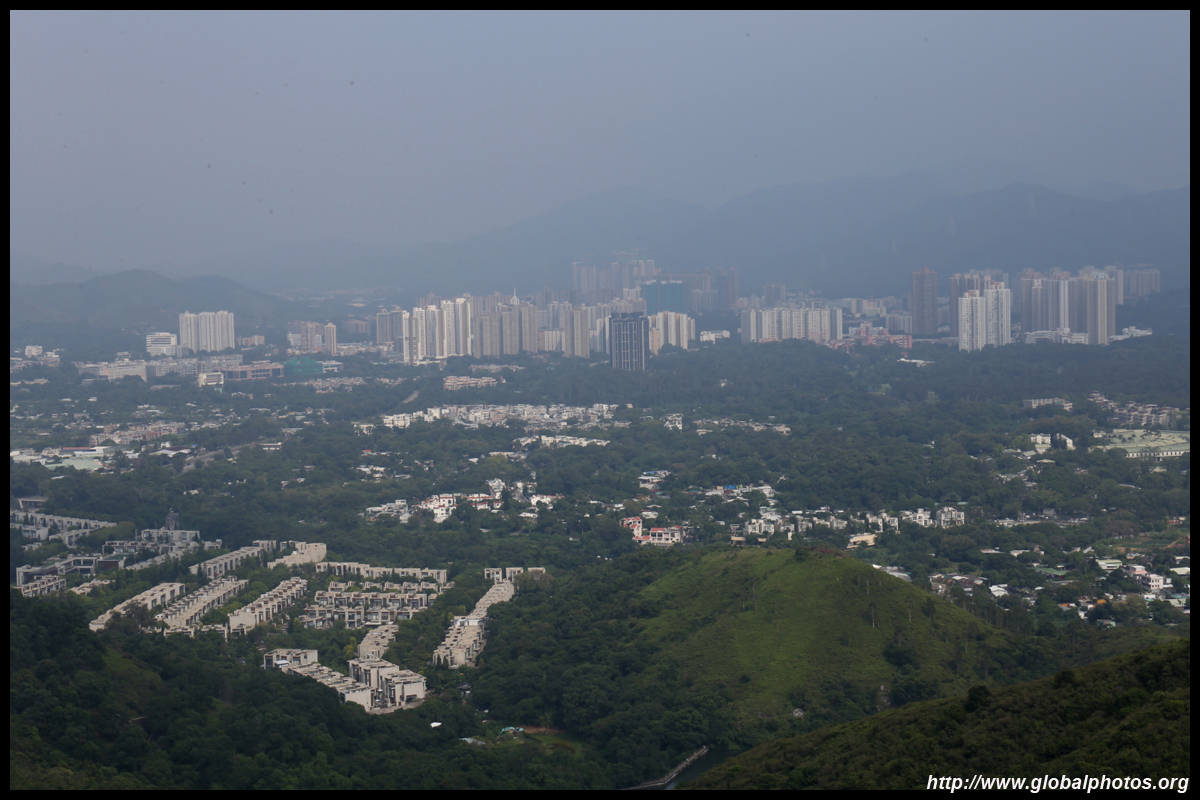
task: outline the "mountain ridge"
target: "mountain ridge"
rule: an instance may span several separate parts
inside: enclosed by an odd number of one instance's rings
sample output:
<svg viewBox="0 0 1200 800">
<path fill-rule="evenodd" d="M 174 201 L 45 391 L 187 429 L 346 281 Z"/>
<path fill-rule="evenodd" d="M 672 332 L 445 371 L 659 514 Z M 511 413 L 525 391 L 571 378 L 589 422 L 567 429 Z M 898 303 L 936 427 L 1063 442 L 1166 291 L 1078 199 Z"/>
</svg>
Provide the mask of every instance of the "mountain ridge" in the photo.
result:
<svg viewBox="0 0 1200 800">
<path fill-rule="evenodd" d="M 414 298 L 424 294 L 486 293 L 515 284 L 522 293 L 569 284 L 572 260 L 609 261 L 612 251 L 643 247 L 665 272 L 683 272 L 732 267 L 739 269 L 742 289 L 749 295 L 768 282 L 830 295 L 888 295 L 907 291 L 910 272 L 925 265 L 941 273 L 981 269 L 1002 269 L 1014 277 L 1024 268 L 1076 270 L 1087 265 L 1149 263 L 1163 270 L 1163 286 L 1184 287 L 1190 283 L 1190 188 L 1128 194 L 1123 187 L 1103 186 L 1095 191 L 1107 199 L 1077 197 L 1029 182 L 1015 181 L 980 189 L 988 181 L 965 178 L 951 170 L 929 169 L 883 178 L 845 178 L 821 184 L 788 184 L 756 190 L 712 208 L 628 188 L 593 194 L 509 225 L 459 240 L 400 250 L 341 240 L 325 240 L 274 247 L 205 262 L 202 272 L 232 277 L 254 289 L 306 287 L 312 289 L 387 287 L 403 289 Z M 10 266 L 10 282 L 52 283 L 51 277 L 86 277 L 83 267 L 44 268 L 41 278 L 31 278 L 30 258 L 14 253 Z M 1016 175 L 1014 170 L 995 169 L 992 181 Z"/>
</svg>

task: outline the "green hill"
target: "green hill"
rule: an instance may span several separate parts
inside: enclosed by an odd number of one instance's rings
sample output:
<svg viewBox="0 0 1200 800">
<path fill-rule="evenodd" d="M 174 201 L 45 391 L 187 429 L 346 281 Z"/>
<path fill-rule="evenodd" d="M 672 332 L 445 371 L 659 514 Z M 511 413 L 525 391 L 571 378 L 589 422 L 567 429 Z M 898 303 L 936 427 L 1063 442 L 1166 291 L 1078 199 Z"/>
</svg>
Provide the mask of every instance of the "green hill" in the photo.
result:
<svg viewBox="0 0 1200 800">
<path fill-rule="evenodd" d="M 1190 642 L 1178 640 L 1040 680 L 1003 688 L 974 688 L 964 696 L 918 703 L 862 720 L 764 744 L 717 767 L 687 786 L 706 789 L 793 788 L 847 789 L 856 788 L 906 789 L 925 788 L 929 775 L 970 778 L 974 775 L 1025 777 L 1135 776 L 1147 779 L 1190 777 Z"/>
<path fill-rule="evenodd" d="M 664 765 L 663 772 L 698 745 L 741 746 L 861 718 L 905 703 L 959 694 L 976 684 L 1006 684 L 1039 677 L 1086 658 L 1084 645 L 1057 638 L 1018 634 L 986 624 L 954 605 L 839 551 L 765 549 L 641 552 L 560 579 L 528 583 L 514 602 L 498 606 L 489 618 L 490 638 L 477 670 L 470 671 L 478 705 L 512 724 L 560 726 L 631 765 L 630 784 Z M 1086 634 L 1080 640 L 1095 649 L 1095 640 Z M 644 730 L 633 742 L 629 731 Z"/>
<path fill-rule="evenodd" d="M 914 701 L 964 692 L 974 682 L 1009 679 L 1015 665 L 1004 654 L 1016 647 L 1012 635 L 977 620 L 968 613 L 860 560 L 830 551 L 790 551 L 749 549 L 707 554 L 668 573 L 648 587 L 641 596 L 659 612 L 646 622 L 641 635 L 657 648 L 656 660 L 676 665 L 685 679 L 703 687 L 726 687 L 733 696 L 741 723 L 750 726 L 755 718 L 793 721 L 805 727 Z"/>
<path fill-rule="evenodd" d="M 742 747 L 860 719 L 912 702 L 959 695 L 976 685 L 1007 685 L 1038 678 L 1155 640 L 1151 637 L 1127 637 L 1077 625 L 1039 635 L 994 627 L 954 605 L 840 551 L 747 549 L 635 553 L 566 575 L 524 582 L 516 599 L 489 610 L 489 641 L 476 669 L 461 671 L 462 680 L 472 682 L 475 705 L 507 724 L 553 726 L 589 746 L 610 766 L 616 786 L 629 786 L 663 774 L 703 743 L 718 748 Z"/>
</svg>

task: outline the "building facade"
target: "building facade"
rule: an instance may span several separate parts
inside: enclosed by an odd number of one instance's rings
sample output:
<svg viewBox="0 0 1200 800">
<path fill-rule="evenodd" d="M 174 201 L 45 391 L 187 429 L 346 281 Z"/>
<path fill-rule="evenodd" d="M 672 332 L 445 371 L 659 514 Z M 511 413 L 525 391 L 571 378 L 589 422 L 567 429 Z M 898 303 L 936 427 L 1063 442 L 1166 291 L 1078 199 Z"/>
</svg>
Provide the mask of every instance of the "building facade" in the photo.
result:
<svg viewBox="0 0 1200 800">
<path fill-rule="evenodd" d="M 224 311 L 198 313 L 184 312 L 179 315 L 179 343 L 180 351 L 201 352 L 216 352 L 235 347 L 236 341 L 234 333 L 234 316 L 232 312 Z"/>
<path fill-rule="evenodd" d="M 611 364 L 614 369 L 637 371 L 645 371 L 649 347 L 649 320 L 644 314 L 618 314 L 611 316 L 609 324 L 609 349 L 611 357 Z"/>
<path fill-rule="evenodd" d="M 173 357 L 178 355 L 178 339 L 176 335 L 168 332 L 157 332 L 146 335 L 146 347 L 147 353 L 151 356 L 168 356 Z"/>
<path fill-rule="evenodd" d="M 924 266 L 921 270 L 912 272 L 911 312 L 912 316 L 913 335 L 922 336 L 936 335 L 938 330 L 937 303 L 937 273 Z"/>
</svg>

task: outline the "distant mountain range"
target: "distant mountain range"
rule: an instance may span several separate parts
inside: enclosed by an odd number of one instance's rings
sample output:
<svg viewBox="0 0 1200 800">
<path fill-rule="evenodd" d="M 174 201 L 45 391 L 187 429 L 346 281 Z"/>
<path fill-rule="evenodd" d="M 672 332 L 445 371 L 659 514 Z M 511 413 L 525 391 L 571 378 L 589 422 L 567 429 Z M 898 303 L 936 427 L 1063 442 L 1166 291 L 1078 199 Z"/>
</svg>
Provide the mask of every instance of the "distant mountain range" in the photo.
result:
<svg viewBox="0 0 1200 800">
<path fill-rule="evenodd" d="M 795 185 L 754 192 L 712 210 L 632 189 L 594 195 L 508 227 L 455 242 L 398 253 L 333 242 L 260 254 L 226 272 L 261 288 L 301 285 L 322 289 L 351 286 L 396 286 L 419 293 L 489 292 L 515 286 L 522 292 L 568 285 L 572 260 L 610 261 L 612 251 L 642 247 L 668 272 L 737 267 L 744 293 L 759 292 L 764 283 L 785 283 L 790 290 L 809 289 L 831 295 L 887 295 L 908 291 L 911 271 L 927 265 L 947 278 L 953 271 L 1000 268 L 1015 276 L 1025 268 L 1074 270 L 1087 265 L 1150 263 L 1163 269 L 1165 285 L 1188 285 L 1190 256 L 1190 191 L 1186 189 L 1127 195 L 1108 201 L 1068 196 L 1039 186 L 1021 184 L 962 195 L 946 194 L 939 182 L 922 173 L 891 179 L 857 179 L 815 186 Z"/>
<path fill-rule="evenodd" d="M 67 347 L 76 358 L 98 358 L 119 350 L 141 350 L 146 330 L 178 332 L 178 314 L 183 311 L 226 310 L 234 312 L 239 332 L 248 332 L 262 325 L 276 325 L 287 320 L 294 307 L 285 301 L 248 288 L 225 277 L 209 276 L 173 280 L 149 270 L 133 270 L 99 275 L 78 283 L 65 282 L 46 285 L 10 285 L 10 342 L 15 346 L 36 343 L 48 348 Z"/>
<path fill-rule="evenodd" d="M 22 285 L 45 285 L 57 283 L 79 283 L 101 274 L 90 268 L 86 267 L 41 261 L 26 254 L 13 251 L 10 255 L 10 283 Z"/>
<path fill-rule="evenodd" d="M 880 296 L 908 291 L 910 271 L 927 265 L 943 275 L 970 269 L 1002 269 L 1014 276 L 1026 268 L 1075 270 L 1086 265 L 1149 263 L 1163 270 L 1163 286 L 1186 287 L 1190 282 L 1190 190 L 1186 188 L 1138 194 L 1111 184 L 1079 189 L 1091 197 L 1077 197 L 1023 182 L 977 191 L 977 185 L 995 185 L 1008 174 L 1002 170 L 965 180 L 959 170 L 914 171 L 890 178 L 855 178 L 814 185 L 795 184 L 752 192 L 713 209 L 632 189 L 597 194 L 497 230 L 455 242 L 399 251 L 344 241 L 326 241 L 273 248 L 199 265 L 195 271 L 225 276 L 261 290 L 303 287 L 314 289 L 394 287 L 416 296 L 430 291 L 441 294 L 566 286 L 572 260 L 607 261 L 615 250 L 643 247 L 662 269 L 673 272 L 737 267 L 743 293 L 757 292 L 765 282 L 836 295 Z M 14 254 L 9 277 L 14 284 L 78 283 L 94 274 L 84 267 L 45 264 Z"/>
<path fill-rule="evenodd" d="M 131 270 L 118 273 L 97 276 L 81 283 L 62 283 L 40 286 L 12 286 L 10 305 L 10 328 L 26 323 L 72 324 L 83 323 L 106 328 L 119 328 L 134 324 L 144 324 L 164 330 L 177 330 L 179 312 L 187 310 L 231 310 L 238 316 L 239 327 L 244 322 L 249 328 L 272 319 L 283 304 L 280 300 L 247 288 L 229 279 L 215 276 L 196 277 L 176 281 L 147 270 Z"/>
</svg>

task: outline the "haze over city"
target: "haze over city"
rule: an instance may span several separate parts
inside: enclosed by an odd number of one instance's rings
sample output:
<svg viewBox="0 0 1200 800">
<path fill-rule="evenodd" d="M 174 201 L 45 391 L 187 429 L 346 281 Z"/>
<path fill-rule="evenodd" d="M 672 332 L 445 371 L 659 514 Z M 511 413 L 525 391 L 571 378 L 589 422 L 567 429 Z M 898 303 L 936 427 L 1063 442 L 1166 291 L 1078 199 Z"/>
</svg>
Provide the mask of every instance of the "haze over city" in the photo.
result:
<svg viewBox="0 0 1200 800">
<path fill-rule="evenodd" d="M 76 12 L 10 11 L 10 790 L 948 789 L 1188 790 L 1190 778 L 1190 12 Z"/>
<path fill-rule="evenodd" d="M 10 234 L 12 250 L 40 261 L 81 265 L 101 272 L 144 267 L 175 276 L 220 271 L 224 259 L 275 247 L 334 240 L 392 250 L 478 235 L 599 192 L 631 188 L 710 207 L 773 186 L 947 167 L 960 192 L 1027 182 L 1090 197 L 1182 187 L 1190 182 L 1190 33 L 1186 12 L 988 14 L 906 13 L 336 13 L 20 12 L 10 15 Z"/>
</svg>

